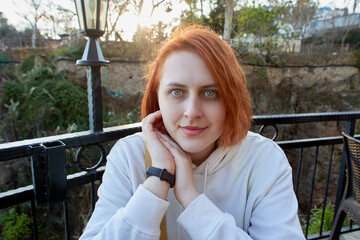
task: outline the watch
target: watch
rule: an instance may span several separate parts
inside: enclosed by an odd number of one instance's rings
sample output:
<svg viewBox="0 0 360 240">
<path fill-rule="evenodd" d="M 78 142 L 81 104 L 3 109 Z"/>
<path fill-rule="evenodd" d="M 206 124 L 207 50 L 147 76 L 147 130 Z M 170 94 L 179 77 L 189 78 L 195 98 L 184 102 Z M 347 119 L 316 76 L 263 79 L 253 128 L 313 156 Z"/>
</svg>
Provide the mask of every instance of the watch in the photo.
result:
<svg viewBox="0 0 360 240">
<path fill-rule="evenodd" d="M 165 169 L 162 169 L 154 167 L 149 167 L 146 172 L 146 174 L 148 177 L 151 176 L 156 176 L 160 178 L 160 180 L 165 181 L 169 183 L 172 189 L 175 184 L 175 175 L 172 174 Z"/>
</svg>

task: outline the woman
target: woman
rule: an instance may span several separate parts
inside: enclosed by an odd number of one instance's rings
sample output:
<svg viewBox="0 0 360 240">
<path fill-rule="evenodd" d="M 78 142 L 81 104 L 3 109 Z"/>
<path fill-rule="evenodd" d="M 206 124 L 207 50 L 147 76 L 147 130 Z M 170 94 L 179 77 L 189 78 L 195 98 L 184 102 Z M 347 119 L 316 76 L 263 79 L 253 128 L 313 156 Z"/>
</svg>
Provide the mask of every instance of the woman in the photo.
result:
<svg viewBox="0 0 360 240">
<path fill-rule="evenodd" d="M 158 239 L 160 235 L 160 223 L 165 214 L 166 230 L 168 239 L 292 239 L 304 239 L 297 215 L 297 200 L 293 191 L 291 169 L 282 150 L 272 141 L 249 131 L 252 113 L 250 97 L 246 87 L 246 79 L 231 48 L 212 31 L 204 27 L 194 26 L 177 29 L 158 52 L 158 56 L 149 68 L 148 83 L 142 104 L 143 132 L 119 140 L 110 153 L 103 178 L 103 182 L 98 191 L 99 198 L 92 216 L 81 239 Z M 148 171 L 149 177 L 145 179 L 145 146 L 151 156 L 152 166 Z"/>
</svg>

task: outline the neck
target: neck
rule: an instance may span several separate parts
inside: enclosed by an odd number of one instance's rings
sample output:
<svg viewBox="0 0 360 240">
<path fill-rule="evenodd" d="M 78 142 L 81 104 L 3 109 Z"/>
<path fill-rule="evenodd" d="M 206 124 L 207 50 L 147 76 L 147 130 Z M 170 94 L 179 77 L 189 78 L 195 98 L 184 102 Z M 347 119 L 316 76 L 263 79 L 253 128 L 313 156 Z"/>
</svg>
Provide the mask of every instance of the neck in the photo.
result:
<svg viewBox="0 0 360 240">
<path fill-rule="evenodd" d="M 200 152 L 194 153 L 189 153 L 190 156 L 193 164 L 195 164 L 197 166 L 201 165 L 211 154 L 216 148 L 216 144 L 215 142 Z"/>
</svg>

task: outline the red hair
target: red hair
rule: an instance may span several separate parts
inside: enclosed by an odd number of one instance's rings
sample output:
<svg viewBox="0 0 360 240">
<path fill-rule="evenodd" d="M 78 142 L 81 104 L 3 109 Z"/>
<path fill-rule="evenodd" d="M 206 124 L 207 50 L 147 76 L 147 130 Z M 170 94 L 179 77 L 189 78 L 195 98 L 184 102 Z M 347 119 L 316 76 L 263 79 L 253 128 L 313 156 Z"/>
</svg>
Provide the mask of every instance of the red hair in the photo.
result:
<svg viewBox="0 0 360 240">
<path fill-rule="evenodd" d="M 206 63 L 219 89 L 219 96 L 226 109 L 226 116 L 223 131 L 218 144 L 225 147 L 233 145 L 242 140 L 246 135 L 251 125 L 252 110 L 250 97 L 246 84 L 246 78 L 241 67 L 238 62 L 231 47 L 214 32 L 207 27 L 194 25 L 196 26 L 185 27 L 181 26 L 176 29 L 158 52 L 156 59 L 149 65 L 148 73 L 147 77 L 148 83 L 142 103 L 142 118 L 155 111 L 159 110 L 158 98 L 157 95 L 161 74 L 162 67 L 167 57 L 172 53 L 183 50 L 191 51 L 199 55 Z"/>
</svg>

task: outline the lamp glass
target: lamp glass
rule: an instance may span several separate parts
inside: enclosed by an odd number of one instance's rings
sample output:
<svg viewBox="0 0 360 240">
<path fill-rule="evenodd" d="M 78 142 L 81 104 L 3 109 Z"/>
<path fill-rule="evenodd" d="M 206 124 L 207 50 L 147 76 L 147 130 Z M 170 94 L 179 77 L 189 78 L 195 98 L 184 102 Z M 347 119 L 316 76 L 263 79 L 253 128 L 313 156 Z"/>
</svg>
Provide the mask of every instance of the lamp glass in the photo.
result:
<svg viewBox="0 0 360 240">
<path fill-rule="evenodd" d="M 81 30 L 85 30 L 84 22 L 84 18 L 81 4 L 81 0 L 76 0 L 75 3 L 78 16 L 79 25 Z"/>
<path fill-rule="evenodd" d="M 106 22 L 108 9 L 108 0 L 101 0 L 100 12 L 99 21 L 99 30 L 104 31 L 105 31 Z"/>
<path fill-rule="evenodd" d="M 86 20 L 87 29 L 98 29 L 96 24 L 97 16 L 97 1 L 95 0 L 85 0 L 84 3 L 85 6 Z"/>
</svg>

